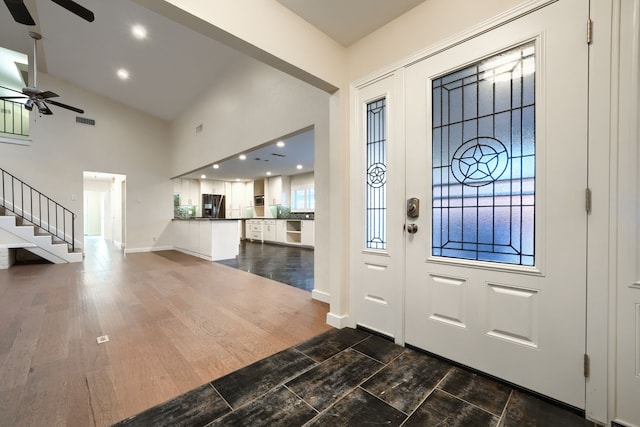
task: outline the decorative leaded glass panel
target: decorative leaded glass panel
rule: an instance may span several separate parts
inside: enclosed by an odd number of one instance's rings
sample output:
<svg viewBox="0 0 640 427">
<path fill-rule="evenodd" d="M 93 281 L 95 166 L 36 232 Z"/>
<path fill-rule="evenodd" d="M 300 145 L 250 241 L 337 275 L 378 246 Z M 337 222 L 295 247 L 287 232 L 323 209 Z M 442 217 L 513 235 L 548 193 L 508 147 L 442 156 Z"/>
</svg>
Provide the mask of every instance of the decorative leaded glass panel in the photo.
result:
<svg viewBox="0 0 640 427">
<path fill-rule="evenodd" d="M 386 102 L 384 98 L 367 104 L 366 127 L 367 125 L 366 155 L 366 248 L 386 250 L 386 161 L 387 151 L 386 118 Z"/>
<path fill-rule="evenodd" d="M 532 42 L 445 75 L 432 82 L 433 101 L 433 189 L 432 254 L 438 256 L 497 262 L 530 266 L 534 265 L 535 163 L 535 46 Z"/>
</svg>

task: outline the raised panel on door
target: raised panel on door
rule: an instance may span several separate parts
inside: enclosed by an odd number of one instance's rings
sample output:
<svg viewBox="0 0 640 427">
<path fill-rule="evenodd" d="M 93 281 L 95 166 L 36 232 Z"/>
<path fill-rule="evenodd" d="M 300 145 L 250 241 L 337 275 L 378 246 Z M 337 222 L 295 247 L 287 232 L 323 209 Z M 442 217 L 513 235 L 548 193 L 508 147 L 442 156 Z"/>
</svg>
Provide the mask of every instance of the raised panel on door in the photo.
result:
<svg viewBox="0 0 640 427">
<path fill-rule="evenodd" d="M 397 85 L 402 76 L 392 75 L 358 90 L 355 115 L 359 120 L 352 142 L 351 153 L 351 197 L 350 244 L 351 248 L 350 313 L 353 323 L 393 338 L 398 343 L 403 343 L 403 292 L 404 248 L 403 234 L 404 218 L 404 145 L 400 124 L 401 99 Z"/>
<path fill-rule="evenodd" d="M 588 48 L 584 36 L 589 4 L 581 0 L 566 0 L 551 4 L 406 68 L 407 197 L 419 197 L 422 207 L 419 218 L 407 218 L 408 223 L 417 225 L 417 232 L 406 236 L 405 342 L 578 407 L 585 407 L 585 380 L 582 372 L 585 347 L 586 272 L 586 213 L 584 209 L 584 191 L 587 184 L 587 84 Z"/>
</svg>

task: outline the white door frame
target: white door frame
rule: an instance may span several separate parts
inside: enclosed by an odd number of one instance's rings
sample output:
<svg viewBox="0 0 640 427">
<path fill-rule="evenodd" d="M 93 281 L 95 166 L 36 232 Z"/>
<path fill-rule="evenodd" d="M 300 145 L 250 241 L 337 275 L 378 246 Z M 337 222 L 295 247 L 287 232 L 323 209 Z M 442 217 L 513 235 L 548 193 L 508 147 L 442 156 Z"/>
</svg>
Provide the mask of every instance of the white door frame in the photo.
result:
<svg viewBox="0 0 640 427">
<path fill-rule="evenodd" d="M 617 221 L 618 189 L 616 185 L 617 177 L 612 175 L 617 170 L 618 140 L 619 127 L 616 127 L 619 105 L 631 103 L 628 99 L 623 102 L 617 98 L 619 59 L 615 53 L 619 43 L 620 33 L 619 11 L 621 0 L 599 0 L 591 2 L 591 18 L 594 23 L 594 36 L 590 51 L 589 184 L 593 194 L 591 214 L 588 221 L 589 240 L 602 239 L 608 244 L 589 245 L 587 267 L 587 351 L 590 361 L 590 372 L 586 387 L 586 415 L 590 419 L 607 424 L 616 418 L 615 384 L 617 291 Z M 357 104 L 359 89 L 414 62 L 436 54 L 445 49 L 553 2 L 553 0 L 531 0 L 435 45 L 427 48 L 352 83 L 350 87 L 350 101 L 352 106 Z M 352 115 L 350 137 L 351 151 L 359 150 L 358 130 L 354 124 L 356 117 Z M 622 96 L 637 102 L 639 94 L 637 90 L 633 93 L 625 92 Z M 360 220 L 353 217 L 359 214 L 358 210 L 350 209 L 350 226 Z M 344 319 L 344 324 L 355 326 L 358 320 L 352 317 Z M 351 181 L 362 178 L 352 170 Z M 640 232 L 636 224 L 634 237 L 640 237 Z M 350 276 L 353 281 L 353 265 L 349 264 Z M 640 71 L 635 63 L 635 76 Z M 637 170 L 640 162 L 637 158 L 635 164 Z M 637 6 L 640 0 L 632 0 Z M 636 191 L 640 183 L 635 182 Z M 633 17 L 627 17 L 628 23 Z"/>
</svg>

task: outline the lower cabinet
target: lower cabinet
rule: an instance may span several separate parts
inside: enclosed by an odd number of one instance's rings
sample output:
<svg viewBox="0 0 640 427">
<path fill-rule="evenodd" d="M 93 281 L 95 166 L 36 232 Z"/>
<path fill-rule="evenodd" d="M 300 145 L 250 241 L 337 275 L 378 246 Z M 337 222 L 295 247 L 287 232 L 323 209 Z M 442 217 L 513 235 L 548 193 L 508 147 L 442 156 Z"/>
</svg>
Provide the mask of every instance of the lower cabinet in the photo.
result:
<svg viewBox="0 0 640 427">
<path fill-rule="evenodd" d="M 237 220 L 222 220 L 218 221 L 200 220 L 176 220 L 172 223 L 176 233 L 175 248 L 181 251 L 204 259 L 213 260 L 231 259 L 236 257 L 239 252 L 240 230 Z"/>
<path fill-rule="evenodd" d="M 264 237 L 263 232 L 263 220 L 247 220 L 246 223 L 245 235 L 247 239 L 254 241 L 261 241 L 262 243 Z"/>
<path fill-rule="evenodd" d="M 263 223 L 263 239 L 264 241 L 275 242 L 277 241 L 276 236 L 276 220 L 264 220 Z"/>
<path fill-rule="evenodd" d="M 252 241 L 271 242 L 289 245 L 314 247 L 314 220 L 284 219 L 270 219 L 260 220 L 252 219 L 245 221 L 245 238 Z"/>
<path fill-rule="evenodd" d="M 315 222 L 312 220 L 301 220 L 301 244 L 304 246 L 314 246 L 314 228 Z"/>
</svg>

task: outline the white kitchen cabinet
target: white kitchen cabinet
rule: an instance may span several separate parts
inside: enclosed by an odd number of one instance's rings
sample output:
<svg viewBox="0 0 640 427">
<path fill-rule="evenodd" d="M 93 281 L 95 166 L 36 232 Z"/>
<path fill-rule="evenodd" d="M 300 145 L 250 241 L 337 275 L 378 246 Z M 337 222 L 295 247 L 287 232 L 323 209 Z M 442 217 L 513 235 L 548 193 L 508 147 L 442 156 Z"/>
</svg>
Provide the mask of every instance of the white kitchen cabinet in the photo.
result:
<svg viewBox="0 0 640 427">
<path fill-rule="evenodd" d="M 266 241 L 271 242 L 275 242 L 277 241 L 276 236 L 276 229 L 277 225 L 275 220 L 264 220 L 263 223 L 263 240 Z"/>
<path fill-rule="evenodd" d="M 189 221 L 174 221 L 175 237 L 175 244 L 176 248 L 183 249 L 187 249 L 188 244 L 189 230 Z"/>
<path fill-rule="evenodd" d="M 301 220 L 301 243 L 303 246 L 307 246 L 314 247 L 314 224 L 315 224 L 313 220 Z"/>
<path fill-rule="evenodd" d="M 205 180 L 200 180 L 201 188 L 201 194 L 213 194 L 226 195 L 225 181 L 213 180 Z"/>
<path fill-rule="evenodd" d="M 274 176 L 276 177 L 271 177 L 266 180 L 267 186 L 265 197 L 265 204 L 270 205 L 277 205 L 282 204 L 282 176 Z"/>
<path fill-rule="evenodd" d="M 253 241 L 258 241 L 262 242 L 264 238 L 263 231 L 263 220 L 252 219 L 246 221 L 246 229 L 245 231 L 246 235 L 246 239 Z"/>
<path fill-rule="evenodd" d="M 245 184 L 241 182 L 234 182 L 225 184 L 226 196 L 226 212 L 227 218 L 241 218 L 244 211 L 245 191 Z"/>
<path fill-rule="evenodd" d="M 200 253 L 200 246 L 201 234 L 200 225 L 199 221 L 188 221 L 188 244 L 187 249 L 195 253 Z"/>
<path fill-rule="evenodd" d="M 237 256 L 239 252 L 239 221 L 223 220 L 216 220 L 212 221 L 204 220 L 175 220 L 173 224 L 176 235 L 176 239 L 175 248 L 184 253 L 212 261 L 216 260 L 231 259 Z"/>
<path fill-rule="evenodd" d="M 277 221 L 276 219 L 276 242 L 281 243 L 286 243 L 286 224 L 287 220 L 282 219 L 278 219 Z"/>
<path fill-rule="evenodd" d="M 199 205 L 201 196 L 200 190 L 200 186 L 199 181 L 191 179 L 174 179 L 174 193 L 180 194 L 180 205 Z"/>
</svg>

